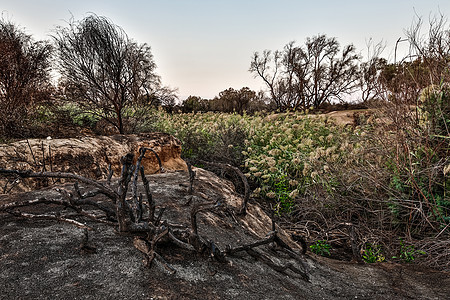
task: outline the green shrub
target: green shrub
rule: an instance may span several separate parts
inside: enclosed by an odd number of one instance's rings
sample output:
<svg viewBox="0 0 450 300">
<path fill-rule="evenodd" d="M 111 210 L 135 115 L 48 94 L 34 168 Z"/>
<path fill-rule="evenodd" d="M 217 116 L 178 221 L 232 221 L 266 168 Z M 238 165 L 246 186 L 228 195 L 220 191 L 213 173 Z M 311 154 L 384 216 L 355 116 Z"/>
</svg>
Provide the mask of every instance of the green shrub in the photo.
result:
<svg viewBox="0 0 450 300">
<path fill-rule="evenodd" d="M 331 254 L 330 249 L 331 251 L 331 245 L 329 245 L 326 241 L 322 240 L 319 240 L 314 243 L 315 244 L 310 245 L 310 250 L 314 253 L 323 256 L 330 256 Z"/>
<path fill-rule="evenodd" d="M 405 245 L 404 241 L 400 238 L 400 249 L 399 254 L 398 256 L 394 256 L 391 258 L 396 259 L 400 259 L 406 262 L 412 262 L 420 255 L 426 255 L 425 251 L 415 249 L 414 245 Z"/>
<path fill-rule="evenodd" d="M 372 263 L 381 262 L 385 261 L 385 257 L 382 253 L 381 248 L 379 245 L 373 245 L 369 243 L 367 243 L 364 250 L 363 251 L 362 256 L 363 260 L 367 263 Z"/>
</svg>

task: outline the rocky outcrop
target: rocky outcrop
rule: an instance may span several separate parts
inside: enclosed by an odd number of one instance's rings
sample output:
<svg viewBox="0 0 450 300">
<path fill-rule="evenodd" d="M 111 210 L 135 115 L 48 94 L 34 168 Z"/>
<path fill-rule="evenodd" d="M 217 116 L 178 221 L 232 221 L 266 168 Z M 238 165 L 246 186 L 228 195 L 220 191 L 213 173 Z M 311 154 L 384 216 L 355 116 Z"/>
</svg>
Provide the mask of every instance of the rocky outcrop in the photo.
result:
<svg viewBox="0 0 450 300">
<path fill-rule="evenodd" d="M 163 169 L 167 171 L 184 170 L 187 166 L 180 156 L 181 152 L 181 142 L 177 139 L 170 135 L 161 133 L 149 133 L 137 135 L 123 135 L 92 137 L 86 137 L 63 139 L 36 139 L 24 140 L 0 146 L 0 168 L 9 169 L 41 171 L 70 172 L 93 179 L 103 179 L 107 177 L 109 164 L 110 164 L 115 176 L 120 176 L 120 158 L 130 152 L 135 153 L 135 160 L 138 156 L 139 148 L 143 147 L 152 148 L 158 155 L 161 160 Z M 9 182 L 4 178 L 0 178 L 0 193 L 27 191 L 48 185 L 48 180 L 27 179 Z M 156 156 L 149 150 L 142 162 L 146 174 L 153 174 L 159 172 L 159 166 Z"/>
<path fill-rule="evenodd" d="M 80 242 L 83 238 L 83 231 L 73 225 L 52 220 L 21 219 L 0 211 L 0 294 L 3 299 L 130 299 L 447 299 L 450 292 L 450 277 L 447 273 L 434 271 L 412 265 L 380 264 L 357 264 L 327 259 L 308 253 L 297 259 L 301 249 L 278 227 L 277 232 L 293 247 L 297 256 L 273 245 L 263 245 L 225 257 L 224 263 L 213 259 L 210 253 L 198 253 L 182 249 L 171 243 L 159 246 L 158 251 L 175 272 L 171 274 L 164 266 L 156 262 L 149 268 L 144 266 L 142 253 L 133 247 L 132 236 L 118 234 L 112 226 L 85 219 L 86 224 L 95 229 L 89 233 L 88 245 L 94 250 L 87 253 L 81 249 Z M 165 224 L 181 230 L 190 224 L 190 212 L 197 203 L 216 202 L 220 205 L 215 209 L 200 212 L 197 217 L 199 234 L 206 240 L 212 242 L 222 250 L 232 247 L 249 244 L 265 238 L 272 229 L 271 220 L 256 202 L 249 201 L 247 215 L 238 215 L 234 213 L 242 204 L 243 199 L 236 193 L 232 184 L 203 169 L 197 169 L 192 194 L 187 189 L 190 179 L 188 172 L 169 172 L 147 176 L 158 213 L 164 209 L 161 221 Z M 42 198 L 53 199 L 61 198 L 61 194 L 53 189 L 44 189 L 38 191 L 9 195 L 0 195 L 0 206 L 15 201 L 25 201 Z M 65 212 L 63 208 L 42 205 L 20 209 L 31 213 Z M 307 271 L 308 281 L 298 275 L 298 270 Z M 72 189 L 71 184 L 56 186 L 61 189 Z"/>
</svg>

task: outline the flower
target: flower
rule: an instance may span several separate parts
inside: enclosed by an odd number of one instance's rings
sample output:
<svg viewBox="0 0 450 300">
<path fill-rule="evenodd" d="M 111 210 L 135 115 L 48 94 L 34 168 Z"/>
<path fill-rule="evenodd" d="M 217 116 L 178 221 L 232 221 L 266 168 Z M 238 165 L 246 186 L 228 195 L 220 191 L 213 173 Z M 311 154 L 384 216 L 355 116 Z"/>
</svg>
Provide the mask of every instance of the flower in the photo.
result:
<svg viewBox="0 0 450 300">
<path fill-rule="evenodd" d="M 276 165 L 276 160 L 272 157 L 268 157 L 266 160 L 267 165 L 270 167 L 275 167 Z"/>
<path fill-rule="evenodd" d="M 267 197 L 272 199 L 276 198 L 276 193 L 272 191 L 268 192 L 266 195 Z"/>
<path fill-rule="evenodd" d="M 448 175 L 446 174 L 450 173 L 450 164 L 448 164 L 448 165 L 444 167 L 443 171 L 444 175 Z"/>
<path fill-rule="evenodd" d="M 297 197 L 299 195 L 299 191 L 296 189 L 292 191 L 289 195 L 289 197 L 293 199 Z"/>
<path fill-rule="evenodd" d="M 289 183 L 289 185 L 293 186 L 297 186 L 298 185 L 298 181 L 296 180 L 290 180 Z"/>
</svg>

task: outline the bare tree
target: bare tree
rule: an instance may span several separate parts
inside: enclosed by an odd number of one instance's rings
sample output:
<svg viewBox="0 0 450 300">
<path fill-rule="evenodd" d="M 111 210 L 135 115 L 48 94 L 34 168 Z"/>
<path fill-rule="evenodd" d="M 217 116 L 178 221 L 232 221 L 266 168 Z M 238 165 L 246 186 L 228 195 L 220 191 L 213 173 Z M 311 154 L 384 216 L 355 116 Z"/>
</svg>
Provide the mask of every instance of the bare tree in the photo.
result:
<svg viewBox="0 0 450 300">
<path fill-rule="evenodd" d="M 8 136 L 20 134 L 29 112 L 32 105 L 49 97 L 50 91 L 50 84 L 49 77 L 51 49 L 50 45 L 44 42 L 36 42 L 20 28 L 11 22 L 1 19 L 0 22 L 0 105 L 1 109 L 0 116 L 0 133 Z"/>
<path fill-rule="evenodd" d="M 270 95 L 272 100 L 276 105 L 278 109 L 283 109 L 285 105 L 282 96 L 282 92 L 279 88 L 279 83 L 282 77 L 280 69 L 282 68 L 281 57 L 281 52 L 279 51 L 272 52 L 266 49 L 262 54 L 255 52 L 252 58 L 251 65 L 249 71 L 255 74 L 256 77 L 260 77 L 264 82 L 269 90 Z M 270 65 L 273 63 L 273 66 Z"/>
<path fill-rule="evenodd" d="M 357 75 L 358 69 L 357 64 L 359 57 L 355 52 L 355 48 L 352 44 L 345 46 L 341 53 L 339 44 L 336 38 L 327 38 L 325 34 L 306 39 L 305 47 L 296 47 L 293 42 L 287 44 L 282 51 L 264 51 L 262 55 L 256 52 L 253 57 L 251 64 L 250 71 L 263 79 L 269 89 L 272 98 L 279 109 L 296 108 L 305 108 L 311 106 L 318 108 L 322 103 L 333 100 L 343 100 L 343 95 L 350 93 L 355 89 L 357 82 Z"/>
<path fill-rule="evenodd" d="M 107 18 L 91 15 L 79 22 L 70 22 L 66 28 L 59 27 L 53 37 L 58 55 L 59 70 L 61 74 L 66 96 L 76 101 L 90 113 L 99 116 L 114 125 L 120 133 L 124 133 L 124 121 L 123 117 L 125 108 L 137 102 L 144 96 L 151 97 L 160 87 L 160 78 L 154 72 L 156 67 L 150 48 L 147 44 L 138 44 L 129 39 L 123 29 L 114 24 Z"/>
<path fill-rule="evenodd" d="M 317 109 L 322 103 L 333 100 L 343 100 L 343 95 L 351 93 L 354 89 L 356 85 L 357 75 L 357 62 L 360 58 L 355 52 L 355 48 L 352 44 L 344 47 L 340 54 L 340 46 L 336 38 L 328 38 L 324 35 L 320 35 L 306 40 L 306 55 L 304 59 L 306 67 L 310 66 L 310 77 L 306 87 L 308 100 Z M 303 71 L 301 74 L 307 73 Z"/>
<path fill-rule="evenodd" d="M 367 61 L 362 62 L 360 66 L 360 72 L 358 80 L 358 85 L 361 92 L 361 100 L 364 102 L 379 97 L 380 93 L 379 84 L 379 78 L 381 73 L 383 69 L 387 64 L 386 59 L 380 57 L 385 47 L 385 45 L 381 42 L 375 44 L 371 38 L 367 44 Z"/>
<path fill-rule="evenodd" d="M 416 60 L 422 60 L 426 68 L 429 84 L 434 84 L 438 85 L 443 81 L 449 82 L 450 78 L 449 70 L 450 56 L 450 28 L 447 20 L 445 16 L 441 14 L 436 16 L 430 17 L 428 25 L 428 32 L 424 34 L 422 32 L 423 26 L 423 20 L 420 16 L 414 21 L 410 28 L 405 31 L 411 50 L 410 57 Z"/>
</svg>

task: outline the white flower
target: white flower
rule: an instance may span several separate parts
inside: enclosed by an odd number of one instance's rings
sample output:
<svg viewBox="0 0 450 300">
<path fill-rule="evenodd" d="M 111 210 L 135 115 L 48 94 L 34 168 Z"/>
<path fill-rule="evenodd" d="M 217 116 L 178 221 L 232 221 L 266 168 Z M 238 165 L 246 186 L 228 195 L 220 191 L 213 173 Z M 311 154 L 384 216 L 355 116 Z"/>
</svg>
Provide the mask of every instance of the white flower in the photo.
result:
<svg viewBox="0 0 450 300">
<path fill-rule="evenodd" d="M 444 167 L 443 171 L 444 175 L 448 175 L 446 174 L 450 173 L 450 164 L 448 164 L 448 165 Z"/>
<path fill-rule="evenodd" d="M 268 192 L 266 195 L 267 197 L 272 199 L 275 198 L 276 198 L 276 193 L 272 191 Z"/>
<path fill-rule="evenodd" d="M 289 195 L 290 198 L 294 199 L 299 195 L 299 191 L 296 189 L 292 191 Z"/>
</svg>

